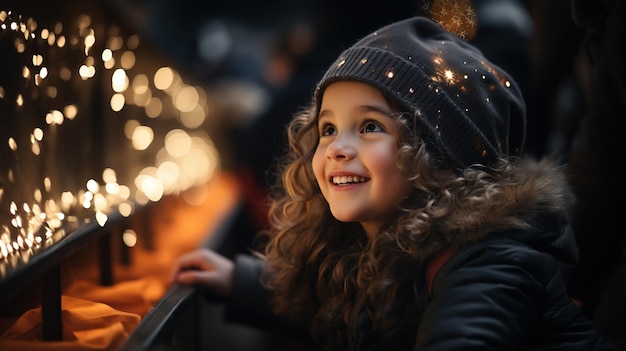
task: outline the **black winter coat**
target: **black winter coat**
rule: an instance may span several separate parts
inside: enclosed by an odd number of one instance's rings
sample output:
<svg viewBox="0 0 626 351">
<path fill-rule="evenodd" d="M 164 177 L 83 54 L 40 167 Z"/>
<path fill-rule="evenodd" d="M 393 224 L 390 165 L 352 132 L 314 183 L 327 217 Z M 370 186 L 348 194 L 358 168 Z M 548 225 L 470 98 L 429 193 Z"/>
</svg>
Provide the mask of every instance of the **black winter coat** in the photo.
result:
<svg viewBox="0 0 626 351">
<path fill-rule="evenodd" d="M 361 313 L 352 326 L 353 350 L 418 350 L 422 351 L 469 350 L 565 350 L 570 351 L 619 350 L 601 338 L 592 324 L 570 300 L 564 287 L 563 277 L 553 257 L 530 247 L 514 239 L 485 239 L 458 252 L 441 267 L 434 280 L 432 298 L 427 295 L 420 297 L 429 300 L 419 328 L 415 347 L 407 345 L 393 345 L 377 336 L 365 314 Z M 240 255 L 237 259 L 235 292 L 228 304 L 228 319 L 263 327 L 272 326 L 276 329 L 289 330 L 289 336 L 302 335 L 302 331 L 289 329 L 272 315 L 268 301 L 269 293 L 257 282 L 264 265 L 261 260 Z"/>
</svg>

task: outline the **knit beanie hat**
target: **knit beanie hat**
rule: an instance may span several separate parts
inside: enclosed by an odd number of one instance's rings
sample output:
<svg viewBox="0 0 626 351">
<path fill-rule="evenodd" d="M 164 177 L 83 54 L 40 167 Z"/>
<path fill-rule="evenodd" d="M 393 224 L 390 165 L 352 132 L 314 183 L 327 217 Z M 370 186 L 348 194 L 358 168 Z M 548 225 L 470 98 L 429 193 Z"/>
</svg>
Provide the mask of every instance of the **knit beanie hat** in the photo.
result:
<svg viewBox="0 0 626 351">
<path fill-rule="evenodd" d="M 314 95 L 318 113 L 323 92 L 327 86 L 336 81 L 357 81 L 367 83 L 379 89 L 398 102 L 414 116 L 414 126 L 430 151 L 446 166 L 462 168 L 476 164 L 490 166 L 500 157 L 521 154 L 525 136 L 525 105 L 520 91 L 510 76 L 501 69 L 488 61 L 478 49 L 426 17 L 412 17 L 386 26 L 364 37 L 342 53 L 335 63 L 329 68 L 317 86 Z"/>
</svg>

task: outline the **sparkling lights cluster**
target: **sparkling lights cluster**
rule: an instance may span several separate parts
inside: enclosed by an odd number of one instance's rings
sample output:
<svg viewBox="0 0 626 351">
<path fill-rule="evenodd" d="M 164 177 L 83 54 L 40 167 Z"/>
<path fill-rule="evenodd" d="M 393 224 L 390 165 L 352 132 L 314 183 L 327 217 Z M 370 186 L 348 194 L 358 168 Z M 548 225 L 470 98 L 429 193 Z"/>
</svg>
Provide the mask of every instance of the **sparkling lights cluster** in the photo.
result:
<svg viewBox="0 0 626 351">
<path fill-rule="evenodd" d="M 0 64 L 0 141 L 0 277 L 6 274 L 7 268 L 25 262 L 43 248 L 55 244 L 78 226 L 95 220 L 100 226 L 104 226 L 113 210 L 129 217 L 137 206 L 158 201 L 165 195 L 178 193 L 209 180 L 220 166 L 220 157 L 208 132 L 209 114 L 213 107 L 205 88 L 186 82 L 182 75 L 142 46 L 139 36 L 124 34 L 121 27 L 97 22 L 94 14 L 83 14 L 49 25 L 6 8 L 0 8 L 0 51 L 3 58 Z"/>
<path fill-rule="evenodd" d="M 470 41 L 475 37 L 477 30 L 477 14 L 470 0 L 423 0 L 422 10 L 432 19 L 438 23 L 448 31 L 456 34 L 460 37 Z"/>
</svg>

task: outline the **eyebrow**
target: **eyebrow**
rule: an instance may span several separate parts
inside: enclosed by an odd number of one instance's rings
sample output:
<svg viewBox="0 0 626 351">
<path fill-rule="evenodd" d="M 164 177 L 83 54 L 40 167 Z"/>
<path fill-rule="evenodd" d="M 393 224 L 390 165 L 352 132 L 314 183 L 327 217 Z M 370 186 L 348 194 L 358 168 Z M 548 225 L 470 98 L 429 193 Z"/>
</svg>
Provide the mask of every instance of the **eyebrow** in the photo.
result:
<svg viewBox="0 0 626 351">
<path fill-rule="evenodd" d="M 361 109 L 366 110 L 363 112 L 368 112 L 372 111 L 375 112 L 391 117 L 393 113 L 391 110 L 383 109 L 382 107 L 374 105 L 362 105 L 362 106 L 358 108 Z"/>
<path fill-rule="evenodd" d="M 391 118 L 393 114 L 393 111 L 385 109 L 383 107 L 375 105 L 361 105 L 353 109 L 357 112 L 364 113 L 373 112 L 381 114 L 387 116 Z M 328 113 L 328 109 L 325 109 L 320 111 L 318 115 L 318 119 L 322 117 Z"/>
</svg>

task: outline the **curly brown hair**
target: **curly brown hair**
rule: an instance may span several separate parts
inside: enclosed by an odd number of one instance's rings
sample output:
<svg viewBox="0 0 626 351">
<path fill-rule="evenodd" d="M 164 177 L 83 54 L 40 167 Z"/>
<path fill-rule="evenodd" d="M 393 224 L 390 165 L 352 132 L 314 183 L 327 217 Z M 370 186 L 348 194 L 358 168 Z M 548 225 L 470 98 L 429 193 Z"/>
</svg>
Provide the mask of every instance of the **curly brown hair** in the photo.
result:
<svg viewBox="0 0 626 351">
<path fill-rule="evenodd" d="M 270 228 L 266 233 L 267 243 L 264 254 L 268 266 L 263 280 L 273 291 L 273 306 L 277 314 L 285 315 L 310 328 L 313 335 L 324 345 L 346 346 L 349 315 L 354 310 L 367 310 L 376 328 L 386 338 L 403 337 L 410 341 L 415 335 L 403 335 L 402 330 L 416 331 L 423 306 L 418 306 L 416 295 L 422 293 L 415 288 L 423 285 L 424 264 L 432 253 L 443 250 L 455 238 L 429 239 L 435 233 L 444 236 L 455 235 L 442 229 L 438 220 L 447 216 L 458 206 L 479 206 L 494 202 L 509 203 L 511 199 L 499 199 L 498 185 L 507 172 L 513 172 L 509 161 L 503 160 L 499 169 L 487 171 L 482 167 L 471 167 L 463 171 L 441 172 L 445 167 L 427 148 L 415 129 L 414 117 L 398 112 L 395 133 L 398 145 L 396 160 L 398 166 L 412 183 L 414 189 L 400 203 L 397 220 L 382 227 L 374 240 L 369 241 L 359 223 L 343 223 L 334 218 L 316 182 L 311 163 L 319 141 L 315 106 L 311 105 L 294 116 L 287 129 L 288 151 L 279 164 L 278 172 L 281 176 L 273 190 L 271 207 L 269 212 Z M 523 227 L 524 223 L 507 221 L 506 226 Z M 389 100 L 393 111 L 402 111 Z"/>
</svg>

